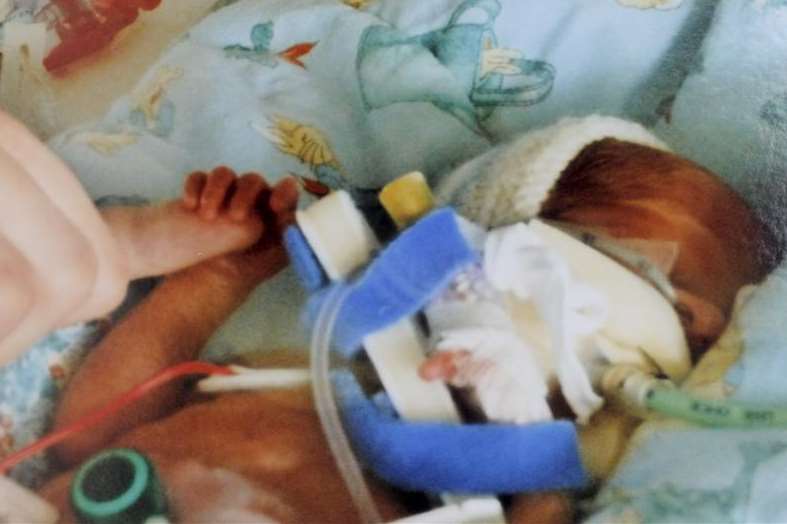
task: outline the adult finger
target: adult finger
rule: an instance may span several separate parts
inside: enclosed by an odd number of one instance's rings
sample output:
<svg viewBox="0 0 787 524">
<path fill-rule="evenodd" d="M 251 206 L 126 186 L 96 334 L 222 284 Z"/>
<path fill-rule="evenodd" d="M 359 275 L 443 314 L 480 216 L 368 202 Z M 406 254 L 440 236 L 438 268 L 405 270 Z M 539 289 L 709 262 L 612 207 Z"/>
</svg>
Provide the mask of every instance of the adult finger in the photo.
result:
<svg viewBox="0 0 787 524">
<path fill-rule="evenodd" d="M 97 262 L 97 270 L 91 295 L 79 306 L 75 308 L 64 322 L 69 322 L 91 318 L 104 314 L 118 304 L 124 295 L 128 279 L 127 269 L 112 235 L 92 202 L 70 169 L 45 146 L 26 128 L 0 110 L 0 148 L 20 165 L 41 191 L 62 214 L 61 218 L 71 223 L 88 242 L 86 248 L 93 252 Z"/>
<path fill-rule="evenodd" d="M 98 269 L 98 263 L 94 251 L 85 237 L 65 216 L 14 159 L 0 148 L 0 233 L 30 264 L 36 289 L 32 311 L 19 328 L 4 339 L 0 345 L 0 353 L 16 352 L 53 328 L 58 326 L 90 297 L 95 285 Z"/>
<path fill-rule="evenodd" d="M 2 300 L 0 300 L 0 339 L 1 341 L 20 325 L 23 320 L 30 312 L 33 306 L 36 290 L 34 284 L 34 270 L 28 261 L 16 247 L 4 235 L 0 235 L 0 289 L 2 289 Z M 0 354 L 0 365 L 12 359 L 15 355 L 7 355 Z"/>
</svg>

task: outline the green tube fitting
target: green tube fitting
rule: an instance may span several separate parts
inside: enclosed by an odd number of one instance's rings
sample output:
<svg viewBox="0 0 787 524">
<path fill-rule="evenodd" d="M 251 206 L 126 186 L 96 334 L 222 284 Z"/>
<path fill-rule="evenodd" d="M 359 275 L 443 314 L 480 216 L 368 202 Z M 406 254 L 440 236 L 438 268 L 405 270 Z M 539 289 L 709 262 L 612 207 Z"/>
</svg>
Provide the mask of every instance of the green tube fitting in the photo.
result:
<svg viewBox="0 0 787 524">
<path fill-rule="evenodd" d="M 153 465 L 144 455 L 132 449 L 114 448 L 99 453 L 91 458 L 80 467 L 71 485 L 71 502 L 74 510 L 80 521 L 88 524 L 141 524 L 153 517 L 167 516 L 167 504 L 165 495 Z"/>
<path fill-rule="evenodd" d="M 713 401 L 698 399 L 676 389 L 660 387 L 654 387 L 647 392 L 645 400 L 646 406 L 653 410 L 670 416 L 713 427 L 746 428 L 764 428 L 787 427 L 787 410 L 775 408 L 753 408 L 726 401 Z"/>
</svg>

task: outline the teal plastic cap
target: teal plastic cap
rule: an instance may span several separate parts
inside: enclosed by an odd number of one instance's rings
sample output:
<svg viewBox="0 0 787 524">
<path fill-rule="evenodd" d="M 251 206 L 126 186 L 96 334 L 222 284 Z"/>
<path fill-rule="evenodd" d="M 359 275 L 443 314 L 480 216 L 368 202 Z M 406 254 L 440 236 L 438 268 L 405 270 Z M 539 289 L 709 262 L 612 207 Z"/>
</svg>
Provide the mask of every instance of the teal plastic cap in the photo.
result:
<svg viewBox="0 0 787 524">
<path fill-rule="evenodd" d="M 91 458 L 80 467 L 71 485 L 71 500 L 73 508 L 80 521 L 89 524 L 142 524 L 151 517 L 168 515 L 166 497 L 152 464 L 147 458 L 136 450 L 123 448 L 114 448 L 99 453 Z"/>
</svg>

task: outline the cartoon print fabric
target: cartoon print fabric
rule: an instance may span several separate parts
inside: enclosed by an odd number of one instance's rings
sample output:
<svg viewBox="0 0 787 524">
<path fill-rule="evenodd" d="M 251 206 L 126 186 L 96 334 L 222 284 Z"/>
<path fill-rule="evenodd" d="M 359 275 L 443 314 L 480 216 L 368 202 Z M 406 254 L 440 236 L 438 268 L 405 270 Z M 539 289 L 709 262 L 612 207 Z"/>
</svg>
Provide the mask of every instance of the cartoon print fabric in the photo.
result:
<svg viewBox="0 0 787 524">
<path fill-rule="evenodd" d="M 5 456 L 29 444 L 44 434 L 50 422 L 50 417 L 65 381 L 73 373 L 81 358 L 102 332 L 101 322 L 74 326 L 56 332 L 44 338 L 20 358 L 0 371 L 0 458 Z M 48 463 L 44 456 L 37 456 L 11 472 L 16 479 L 29 485 L 35 485 L 42 479 L 48 468 Z"/>
<path fill-rule="evenodd" d="M 155 65 L 130 97 L 118 101 L 104 120 L 84 131 L 117 137 L 130 134 L 135 139 L 87 140 L 72 131 L 53 140 L 53 145 L 74 165 L 93 194 L 140 194 L 151 199 L 174 195 L 178 188 L 177 174 L 204 168 L 220 160 L 242 170 L 261 170 L 274 179 L 290 173 L 332 188 L 377 189 L 403 172 L 419 168 L 433 181 L 444 171 L 500 141 L 568 114 L 580 115 L 596 112 L 625 116 L 635 107 L 638 89 L 665 58 L 696 10 L 690 5 L 667 10 L 627 8 L 612 0 L 590 6 L 568 0 L 545 3 L 534 0 L 334 1 L 237 0 L 220 2 L 222 7 L 195 27 Z M 323 152 L 328 146 L 335 160 L 317 167 L 281 149 L 281 136 L 272 140 L 264 133 L 285 121 L 320 138 L 311 144 Z M 140 156 L 156 160 L 134 174 L 108 167 L 139 161 Z M 649 27 L 646 45 L 629 45 L 638 28 Z M 567 19 L 575 26 L 586 30 L 566 30 Z"/>
<path fill-rule="evenodd" d="M 374 25 L 366 29 L 361 38 L 357 61 L 357 72 L 364 103 L 369 110 L 407 102 L 426 102 L 454 116 L 473 131 L 483 135 L 489 135 L 483 124 L 497 107 L 515 106 L 526 107 L 544 100 L 552 89 L 555 75 L 554 67 L 547 62 L 525 59 L 522 51 L 500 47 L 493 26 L 503 7 L 497 0 L 466 0 L 457 7 L 446 25 L 425 33 L 413 35 L 387 25 Z M 412 79 L 423 75 L 423 62 L 431 63 L 427 74 L 441 76 L 444 81 L 436 84 L 414 83 Z M 412 75 L 401 74 L 409 68 L 414 71 Z"/>
<path fill-rule="evenodd" d="M 655 129 L 676 151 L 705 165 L 719 173 L 772 223 L 777 224 L 781 242 L 787 241 L 787 216 L 784 212 L 787 192 L 784 176 L 787 159 L 787 25 L 787 3 L 783 0 L 730 0 L 719 3 L 712 26 L 702 44 L 701 51 L 673 102 L 669 121 L 662 119 L 655 121 Z"/>
<path fill-rule="evenodd" d="M 268 22 L 255 25 L 252 29 L 250 37 L 252 46 L 248 47 L 240 44 L 229 45 L 224 47 L 225 54 L 229 57 L 252 60 L 258 63 L 272 67 L 276 67 L 280 58 L 293 64 L 301 67 L 305 67 L 300 57 L 307 54 L 313 48 L 315 44 L 309 43 L 304 43 L 296 44 L 283 51 L 274 54 L 269 48 L 273 35 L 273 22 Z"/>
<path fill-rule="evenodd" d="M 636 459 L 625 464 L 592 505 L 598 512 L 586 521 L 591 523 L 624 522 L 714 523 L 783 522 L 787 516 L 783 502 L 784 482 L 778 479 L 787 463 L 787 436 L 784 431 L 770 430 L 760 432 L 703 430 L 681 427 L 649 427 L 650 432 L 641 432 Z"/>
</svg>

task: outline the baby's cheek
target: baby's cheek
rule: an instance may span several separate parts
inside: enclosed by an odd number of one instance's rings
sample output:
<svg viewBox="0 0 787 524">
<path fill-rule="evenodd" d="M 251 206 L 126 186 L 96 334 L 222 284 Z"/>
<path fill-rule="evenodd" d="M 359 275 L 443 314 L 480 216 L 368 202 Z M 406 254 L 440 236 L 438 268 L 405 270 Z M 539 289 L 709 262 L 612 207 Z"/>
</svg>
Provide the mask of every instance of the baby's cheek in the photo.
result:
<svg viewBox="0 0 787 524">
<path fill-rule="evenodd" d="M 716 305 L 693 294 L 682 290 L 677 290 L 677 299 L 676 310 L 680 317 L 690 344 L 693 350 L 704 350 L 720 336 L 727 322 L 726 315 Z"/>
</svg>

